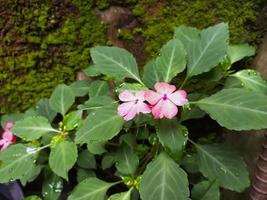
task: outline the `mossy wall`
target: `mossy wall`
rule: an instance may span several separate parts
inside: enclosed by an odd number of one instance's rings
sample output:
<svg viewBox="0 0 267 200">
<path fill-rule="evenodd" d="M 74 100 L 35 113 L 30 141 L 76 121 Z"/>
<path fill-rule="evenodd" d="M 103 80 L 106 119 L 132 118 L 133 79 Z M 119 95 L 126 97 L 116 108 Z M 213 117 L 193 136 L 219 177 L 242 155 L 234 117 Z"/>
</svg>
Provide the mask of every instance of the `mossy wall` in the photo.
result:
<svg viewBox="0 0 267 200">
<path fill-rule="evenodd" d="M 182 24 L 194 26 L 202 28 L 221 21 L 229 22 L 232 43 L 247 42 L 256 44 L 262 33 L 255 23 L 262 0 L 138 0 L 17 0 L 0 0 L 0 7 L 5 9 L 0 16 L 0 86 L 0 112 L 4 113 L 24 110 L 32 105 L 42 97 L 48 96 L 56 85 L 63 82 L 67 83 L 74 80 L 76 71 L 90 65 L 89 51 L 92 46 L 99 44 L 107 44 L 106 28 L 96 15 L 95 9 L 106 9 L 113 5 L 125 6 L 130 9 L 142 24 L 142 28 L 131 32 L 126 30 L 120 33 L 119 37 L 128 40 L 132 38 L 131 34 L 141 34 L 145 39 L 145 46 L 148 58 L 154 56 L 158 51 L 161 45 L 171 38 L 175 27 Z"/>
<path fill-rule="evenodd" d="M 42 97 L 49 96 L 54 87 L 60 83 L 73 81 L 77 70 L 86 67 L 90 64 L 89 55 L 90 47 L 99 44 L 106 44 L 106 38 L 105 27 L 101 22 L 96 15 L 91 0 L 75 0 L 71 1 L 55 0 L 28 0 L 24 1 L 18 0 L 1 0 L 0 4 L 1 8 L 5 8 L 5 13 L 1 19 L 0 24 L 1 29 L 0 50 L 0 82 L 1 86 L 0 91 L 1 96 L 0 101 L 0 111 L 3 113 L 16 111 L 25 109 L 37 102 Z"/>
</svg>

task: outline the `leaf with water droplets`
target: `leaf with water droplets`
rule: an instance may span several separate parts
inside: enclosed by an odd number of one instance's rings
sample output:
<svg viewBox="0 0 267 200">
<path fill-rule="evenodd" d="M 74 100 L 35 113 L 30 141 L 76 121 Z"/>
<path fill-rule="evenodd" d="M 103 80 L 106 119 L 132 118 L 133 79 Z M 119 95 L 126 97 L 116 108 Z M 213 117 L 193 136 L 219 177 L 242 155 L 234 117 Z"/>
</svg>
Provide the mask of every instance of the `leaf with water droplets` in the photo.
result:
<svg viewBox="0 0 267 200">
<path fill-rule="evenodd" d="M 27 146 L 20 144 L 14 144 L 16 145 L 12 145 L 5 150 L 0 152 L 0 159 L 1 163 L 0 168 L 0 183 L 5 183 L 11 180 L 12 179 L 14 180 L 19 179 L 26 175 L 28 172 L 34 168 L 35 162 L 37 155 L 38 150 L 34 152 L 36 153 L 27 153 Z"/>
<path fill-rule="evenodd" d="M 244 88 L 246 88 L 252 91 L 260 92 L 266 94 L 267 94 L 267 84 L 266 80 L 264 80 L 260 73 L 255 70 L 247 69 L 245 70 L 243 70 L 239 71 L 232 75 L 230 76 L 239 80 Z"/>
<path fill-rule="evenodd" d="M 43 182 L 42 189 L 42 193 L 44 200 L 57 200 L 60 195 L 63 189 L 63 182 L 62 178 L 58 176 L 53 173 L 48 173 L 50 174 L 46 174 L 45 181 Z"/>
<path fill-rule="evenodd" d="M 224 188 L 232 190 L 238 192 L 242 191 L 250 185 L 249 175 L 244 162 L 237 154 L 224 146 L 220 145 L 201 145 L 194 143 L 197 150 L 199 161 L 199 169 L 202 174 L 206 177 L 211 180 L 217 179 L 220 186 Z"/>
</svg>

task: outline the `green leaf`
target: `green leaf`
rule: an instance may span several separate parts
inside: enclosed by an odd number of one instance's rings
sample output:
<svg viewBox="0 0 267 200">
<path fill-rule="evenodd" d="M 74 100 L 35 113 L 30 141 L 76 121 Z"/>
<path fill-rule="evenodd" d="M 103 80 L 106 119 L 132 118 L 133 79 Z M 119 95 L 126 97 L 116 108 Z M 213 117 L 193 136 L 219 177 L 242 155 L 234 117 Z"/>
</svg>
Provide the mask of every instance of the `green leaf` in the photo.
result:
<svg viewBox="0 0 267 200">
<path fill-rule="evenodd" d="M 165 153 L 161 153 L 155 160 L 148 164 L 146 169 L 141 179 L 141 188 L 140 192 L 142 200 L 188 200 L 189 196 L 189 192 L 187 176 L 185 172 Z"/>
<path fill-rule="evenodd" d="M 194 186 L 192 192 L 192 199 L 195 200 L 220 200 L 220 192 L 219 187 L 216 181 L 217 180 L 215 180 L 211 182 L 209 181 L 203 181 L 195 185 Z"/>
<path fill-rule="evenodd" d="M 207 114 L 206 113 L 197 107 L 192 107 L 192 108 L 184 110 L 183 111 L 181 114 L 180 122 L 181 122 L 191 119 L 198 119 L 203 117 Z"/>
<path fill-rule="evenodd" d="M 92 77 L 98 76 L 102 74 L 101 73 L 98 68 L 94 65 L 92 65 L 90 66 L 83 70 L 83 71 L 87 76 Z"/>
<path fill-rule="evenodd" d="M 51 151 L 49 157 L 49 165 L 52 171 L 59 176 L 67 180 L 68 180 L 68 171 L 72 168 L 76 161 L 78 156 L 77 149 L 76 145 L 72 142 L 67 141 L 63 141 L 55 146 Z"/>
<path fill-rule="evenodd" d="M 116 47 L 112 47 L 98 46 L 91 49 L 91 56 L 94 63 L 101 73 L 115 78 L 120 81 L 124 79 L 125 77 L 130 78 L 136 79 L 139 83 L 143 84 L 141 80 L 140 79 L 137 64 L 135 59 L 132 54 L 130 54 L 127 50 Z"/>
<path fill-rule="evenodd" d="M 255 48 L 247 44 L 240 44 L 238 45 L 230 45 L 228 48 L 227 54 L 230 60 L 231 64 L 232 64 L 244 58 L 244 57 L 253 56 L 255 53 Z"/>
<path fill-rule="evenodd" d="M 210 70 L 221 62 L 226 55 L 228 44 L 229 35 L 228 32 L 228 25 L 224 23 L 220 23 L 220 24 L 210 27 L 201 31 L 199 40 L 194 40 L 188 48 L 188 60 L 187 73 L 187 77 L 191 77 L 202 73 Z"/>
<path fill-rule="evenodd" d="M 68 198 L 68 200 L 104 200 L 106 193 L 109 188 L 115 184 L 113 183 L 108 183 L 96 178 L 89 178 L 87 179 L 86 179 L 77 185 L 72 193 Z"/>
<path fill-rule="evenodd" d="M 47 118 L 50 121 L 48 122 L 52 122 L 56 116 L 57 113 L 51 109 L 49 102 L 49 99 L 45 98 L 42 99 L 37 103 L 36 108 L 36 112 L 40 115 Z"/>
<path fill-rule="evenodd" d="M 168 42 L 161 48 L 159 57 L 156 60 L 157 69 L 159 70 L 162 78 L 164 78 L 160 81 L 169 82 L 172 80 L 173 76 L 174 77 L 185 69 L 186 61 L 186 53 L 184 49 L 183 44 L 177 39 L 173 39 Z"/>
<path fill-rule="evenodd" d="M 75 97 L 72 91 L 71 87 L 64 84 L 61 84 L 56 87 L 51 96 L 49 101 L 50 105 L 50 106 L 53 110 L 62 114 L 63 115 L 65 115 L 69 108 L 71 107 L 75 100 Z"/>
<path fill-rule="evenodd" d="M 92 82 L 89 88 L 89 95 L 91 98 L 95 96 L 101 96 L 108 95 L 109 91 L 109 87 L 106 81 L 102 81 L 99 80 Z"/>
<path fill-rule="evenodd" d="M 174 158 L 179 160 L 182 156 L 184 150 L 187 143 L 188 137 L 188 131 L 186 127 L 179 124 L 178 124 L 176 120 L 160 120 L 159 125 L 157 129 L 157 134 L 160 142 L 166 149 Z"/>
<path fill-rule="evenodd" d="M 79 153 L 78 159 L 77 162 L 78 166 L 79 166 L 86 169 L 95 169 L 96 167 L 96 161 L 94 155 L 92 154 L 87 150 L 83 150 L 83 151 Z"/>
<path fill-rule="evenodd" d="M 267 84 L 266 80 L 263 79 L 260 73 L 254 70 L 248 69 L 244 70 L 242 70 L 235 73 L 236 74 L 231 75 L 231 77 L 234 77 L 242 82 L 242 85 L 243 87 L 253 91 L 260 92 L 266 94 L 267 94 Z"/>
<path fill-rule="evenodd" d="M 146 88 L 145 86 L 138 83 L 123 83 L 118 87 L 117 87 L 115 91 L 117 92 L 115 93 L 119 93 L 123 91 L 124 90 L 134 91 L 138 91 L 147 90 L 147 86 Z"/>
<path fill-rule="evenodd" d="M 47 178 L 46 176 L 42 186 L 42 195 L 44 199 L 45 200 L 55 200 L 59 199 L 59 197 L 63 189 L 63 182 L 62 178 L 59 177 L 52 173 Z"/>
<path fill-rule="evenodd" d="M 76 81 L 71 84 L 70 87 L 71 88 L 74 95 L 77 96 L 84 96 L 88 94 L 89 92 L 90 86 L 90 82 L 86 80 L 78 80 L 80 81 Z"/>
<path fill-rule="evenodd" d="M 5 127 L 6 123 L 10 121 L 15 122 L 23 118 L 24 116 L 24 114 L 22 113 L 15 113 L 11 114 L 7 114 L 2 116 L 1 119 L 1 126 L 4 127 Z"/>
<path fill-rule="evenodd" d="M 31 170 L 30 168 L 26 170 L 28 171 L 22 176 L 21 175 L 20 181 L 23 186 L 26 186 L 26 184 L 31 182 L 35 180 L 40 173 L 42 169 L 42 167 L 38 165 L 31 165 Z M 39 154 L 38 158 L 39 160 L 39 156 L 40 156 Z"/>
<path fill-rule="evenodd" d="M 113 99 L 109 96 L 95 96 L 91 98 L 82 105 L 79 105 L 79 109 L 86 110 L 93 110 L 98 109 L 104 106 L 109 105 L 115 102 L 114 99 Z"/>
<path fill-rule="evenodd" d="M 24 176 L 28 173 L 28 170 L 30 170 L 34 167 L 37 155 L 38 149 L 33 148 L 20 144 L 14 144 L 16 145 L 12 145 L 5 150 L 0 152 L 0 183 L 6 183 L 10 181 L 10 180 L 14 180 L 19 179 Z"/>
<path fill-rule="evenodd" d="M 116 167 L 119 172 L 124 175 L 134 175 L 135 172 L 138 166 L 139 162 L 138 156 L 136 155 L 134 151 L 130 146 L 125 143 L 123 143 L 121 147 L 122 148 L 119 148 L 116 154 L 116 158 L 117 164 L 116 162 Z"/>
<path fill-rule="evenodd" d="M 85 120 L 83 124 L 78 130 L 76 134 L 75 142 L 79 144 L 88 143 L 90 143 L 90 141 L 100 142 L 102 141 L 106 141 L 112 138 L 116 135 L 118 134 L 122 127 L 124 121 L 123 120 L 117 113 L 117 105 L 112 105 L 110 106 L 106 106 L 98 109 L 90 113 L 88 117 Z"/>
<path fill-rule="evenodd" d="M 57 130 L 52 128 L 50 124 L 46 118 L 39 116 L 37 117 L 28 117 L 20 120 L 15 123 L 11 130 L 17 136 L 23 139 L 28 141 L 36 139 L 38 139 L 44 135 L 50 132 L 60 132 Z"/>
<path fill-rule="evenodd" d="M 111 167 L 116 161 L 116 157 L 114 155 L 110 154 L 107 154 L 103 156 L 101 163 L 102 169 L 105 170 Z"/>
<path fill-rule="evenodd" d="M 193 143 L 197 149 L 199 160 L 199 169 L 202 174 L 206 177 L 211 180 L 217 179 L 219 185 L 225 188 L 238 192 L 242 191 L 250 185 L 249 175 L 244 162 L 239 156 L 229 149 L 221 145 L 200 145 Z"/>
<path fill-rule="evenodd" d="M 63 121 L 64 127 L 65 130 L 69 131 L 75 129 L 80 124 L 82 116 L 82 111 L 80 110 L 76 111 L 74 111 L 69 113 L 65 116 L 64 117 Z"/>
<path fill-rule="evenodd" d="M 234 130 L 246 130 L 267 128 L 267 106 L 266 102 L 267 100 L 267 96 L 263 94 L 243 89 L 236 89 L 225 89 L 209 97 L 200 100 L 195 102 L 201 109 L 205 111 L 215 120 L 222 126 Z"/>
<path fill-rule="evenodd" d="M 131 200 L 131 194 L 132 190 L 130 189 L 129 191 L 120 193 L 117 193 L 109 197 L 108 200 Z"/>
<path fill-rule="evenodd" d="M 93 155 L 98 155 L 106 152 L 107 150 L 105 148 L 106 141 L 97 142 L 95 141 L 91 141 L 87 143 L 87 147 L 90 153 L 95 154 Z"/>
<path fill-rule="evenodd" d="M 179 39 L 182 43 L 187 50 L 189 46 L 189 45 L 196 40 L 199 39 L 200 35 L 200 30 L 197 29 L 192 27 L 188 27 L 183 25 L 181 26 L 180 26 L 175 29 L 174 38 Z"/>
<path fill-rule="evenodd" d="M 96 177 L 96 175 L 94 171 L 92 170 L 90 170 L 82 169 L 81 168 L 77 170 L 77 182 L 79 182 L 79 183 L 88 178 L 92 177 Z"/>
<path fill-rule="evenodd" d="M 148 86 L 150 88 L 154 88 L 154 84 L 161 81 L 162 79 L 163 81 L 162 74 L 161 75 L 160 71 L 158 67 L 160 66 L 157 66 L 155 61 L 151 61 L 147 63 L 144 67 L 144 69 L 143 80 L 147 87 Z"/>
</svg>

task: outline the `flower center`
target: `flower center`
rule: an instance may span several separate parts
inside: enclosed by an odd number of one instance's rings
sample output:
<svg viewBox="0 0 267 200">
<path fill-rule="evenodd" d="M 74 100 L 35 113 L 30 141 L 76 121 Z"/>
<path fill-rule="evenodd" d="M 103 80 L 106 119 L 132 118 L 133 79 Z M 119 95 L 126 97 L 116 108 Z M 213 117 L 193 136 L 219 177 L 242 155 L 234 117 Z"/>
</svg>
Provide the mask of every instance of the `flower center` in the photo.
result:
<svg viewBox="0 0 267 200">
<path fill-rule="evenodd" d="M 164 94 L 163 96 L 163 100 L 167 100 L 167 94 Z"/>
</svg>

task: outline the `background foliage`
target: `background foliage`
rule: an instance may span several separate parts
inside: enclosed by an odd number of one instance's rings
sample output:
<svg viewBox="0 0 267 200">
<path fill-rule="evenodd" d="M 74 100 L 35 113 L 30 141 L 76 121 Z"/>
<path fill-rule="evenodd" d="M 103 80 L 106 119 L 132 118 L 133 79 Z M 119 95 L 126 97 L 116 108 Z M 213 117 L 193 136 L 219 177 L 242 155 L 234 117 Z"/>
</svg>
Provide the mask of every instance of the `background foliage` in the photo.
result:
<svg viewBox="0 0 267 200">
<path fill-rule="evenodd" d="M 255 24 L 262 0 L 226 0 L 222 1 L 212 0 L 203 1 L 199 0 L 187 1 L 178 0 L 174 1 L 168 0 L 129 0 L 125 1 L 119 0 L 66 0 L 62 1 L 56 0 L 0 0 L 1 9 L 0 20 L 0 82 L 1 88 L 0 113 L 6 113 L 24 110 L 34 104 L 42 97 L 48 96 L 56 85 L 63 82 L 68 83 L 74 80 L 76 71 L 86 67 L 90 64 L 89 51 L 91 47 L 97 44 L 108 44 L 105 26 L 96 15 L 96 9 L 104 10 L 113 5 L 125 6 L 130 9 L 142 25 L 142 28 L 137 28 L 132 31 L 125 30 L 120 33 L 120 37 L 129 40 L 136 34 L 141 35 L 145 38 L 145 49 L 148 58 L 154 56 L 165 42 L 170 39 L 175 27 L 182 24 L 191 25 L 200 28 L 206 27 L 219 21 L 229 22 L 232 43 L 244 42 L 257 43 L 261 35 L 260 27 Z"/>
</svg>

